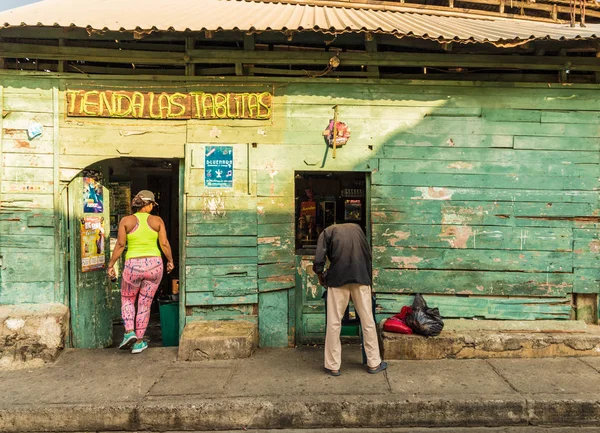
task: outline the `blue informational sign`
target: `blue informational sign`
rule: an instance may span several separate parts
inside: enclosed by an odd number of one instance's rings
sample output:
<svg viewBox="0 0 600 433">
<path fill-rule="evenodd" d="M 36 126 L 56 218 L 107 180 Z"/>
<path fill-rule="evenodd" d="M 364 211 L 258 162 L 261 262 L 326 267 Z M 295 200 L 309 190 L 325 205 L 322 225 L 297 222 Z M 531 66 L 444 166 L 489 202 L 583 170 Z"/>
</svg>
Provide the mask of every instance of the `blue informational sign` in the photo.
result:
<svg viewBox="0 0 600 433">
<path fill-rule="evenodd" d="M 205 187 L 212 188 L 233 188 L 233 146 L 206 146 L 205 155 Z"/>
</svg>

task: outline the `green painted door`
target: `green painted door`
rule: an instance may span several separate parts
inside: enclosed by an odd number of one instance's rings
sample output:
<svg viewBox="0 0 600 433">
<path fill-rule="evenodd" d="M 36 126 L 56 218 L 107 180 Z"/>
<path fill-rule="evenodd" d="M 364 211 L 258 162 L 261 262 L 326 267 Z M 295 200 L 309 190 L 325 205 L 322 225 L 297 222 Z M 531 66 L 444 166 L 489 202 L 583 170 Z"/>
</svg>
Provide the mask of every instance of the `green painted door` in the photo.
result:
<svg viewBox="0 0 600 433">
<path fill-rule="evenodd" d="M 68 186 L 69 227 L 70 249 L 70 299 L 71 321 L 71 341 L 74 348 L 100 348 L 109 346 L 112 342 L 111 292 L 110 282 L 105 269 L 109 259 L 109 235 L 110 231 L 109 220 L 109 191 L 102 185 L 81 176 L 74 179 Z"/>
<path fill-rule="evenodd" d="M 324 342 L 325 330 L 325 303 L 322 297 L 324 289 L 319 283 L 317 276 L 312 269 L 314 257 L 297 255 L 296 262 L 296 344 L 303 344 L 320 343 Z"/>
</svg>

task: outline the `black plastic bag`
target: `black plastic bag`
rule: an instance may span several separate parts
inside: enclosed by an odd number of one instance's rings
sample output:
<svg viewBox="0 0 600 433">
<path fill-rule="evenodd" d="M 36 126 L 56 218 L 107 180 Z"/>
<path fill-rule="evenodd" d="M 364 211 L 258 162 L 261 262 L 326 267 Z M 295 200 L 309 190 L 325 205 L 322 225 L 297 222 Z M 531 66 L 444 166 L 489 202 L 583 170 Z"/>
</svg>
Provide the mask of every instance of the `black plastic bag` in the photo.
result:
<svg viewBox="0 0 600 433">
<path fill-rule="evenodd" d="M 412 329 L 414 333 L 426 336 L 435 336 L 440 334 L 443 328 L 444 324 L 438 308 L 428 308 L 424 298 L 418 293 L 415 297 L 412 307 L 413 311 L 406 316 L 405 321 L 408 326 Z"/>
</svg>

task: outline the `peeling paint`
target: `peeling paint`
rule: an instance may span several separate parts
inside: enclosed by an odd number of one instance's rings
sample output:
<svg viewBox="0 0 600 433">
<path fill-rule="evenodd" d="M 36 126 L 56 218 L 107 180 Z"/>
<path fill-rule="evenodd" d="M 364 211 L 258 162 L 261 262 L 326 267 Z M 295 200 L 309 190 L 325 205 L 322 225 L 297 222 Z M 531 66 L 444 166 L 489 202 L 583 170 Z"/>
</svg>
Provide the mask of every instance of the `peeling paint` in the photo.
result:
<svg viewBox="0 0 600 433">
<path fill-rule="evenodd" d="M 600 251 L 600 240 L 593 240 L 588 244 L 592 253 L 599 253 Z"/>
<path fill-rule="evenodd" d="M 402 264 L 404 268 L 411 269 L 417 269 L 417 268 L 416 264 L 424 260 L 420 257 L 410 256 L 412 257 L 392 257 L 391 259 L 393 263 L 397 263 Z"/>
<path fill-rule="evenodd" d="M 454 191 L 447 188 L 439 187 L 418 187 L 414 190 L 421 193 L 421 197 L 412 197 L 412 199 L 439 200 L 451 200 L 453 195 Z"/>
<path fill-rule="evenodd" d="M 467 243 L 473 234 L 472 228 L 468 226 L 448 226 L 443 228 L 440 237 L 446 237 L 445 241 L 447 241 L 452 248 L 460 248 L 462 249 L 467 248 Z"/>
<path fill-rule="evenodd" d="M 474 166 L 472 163 L 463 162 L 461 161 L 456 161 L 458 162 L 454 162 L 448 165 L 447 168 L 457 169 L 461 169 L 472 170 Z"/>
<path fill-rule="evenodd" d="M 263 245 L 267 244 L 273 246 L 280 247 L 281 245 L 281 237 L 277 236 L 273 237 L 259 237 L 257 241 L 258 245 Z"/>
<path fill-rule="evenodd" d="M 203 198 L 203 216 L 205 219 L 218 217 L 221 218 L 226 215 L 225 204 L 225 199 L 222 193 L 213 193 Z"/>
</svg>

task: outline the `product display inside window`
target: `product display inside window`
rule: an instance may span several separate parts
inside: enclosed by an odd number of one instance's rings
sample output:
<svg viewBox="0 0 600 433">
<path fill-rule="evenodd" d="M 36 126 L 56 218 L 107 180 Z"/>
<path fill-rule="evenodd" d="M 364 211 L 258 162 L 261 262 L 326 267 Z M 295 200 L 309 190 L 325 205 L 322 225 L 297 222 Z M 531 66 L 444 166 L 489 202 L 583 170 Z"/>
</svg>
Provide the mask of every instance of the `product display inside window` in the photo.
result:
<svg viewBox="0 0 600 433">
<path fill-rule="evenodd" d="M 297 172 L 295 176 L 295 197 L 296 253 L 304 255 L 315 254 L 317 241 L 321 232 L 330 225 L 352 222 L 358 224 L 365 230 L 366 220 L 366 174 L 358 172 Z"/>
</svg>

